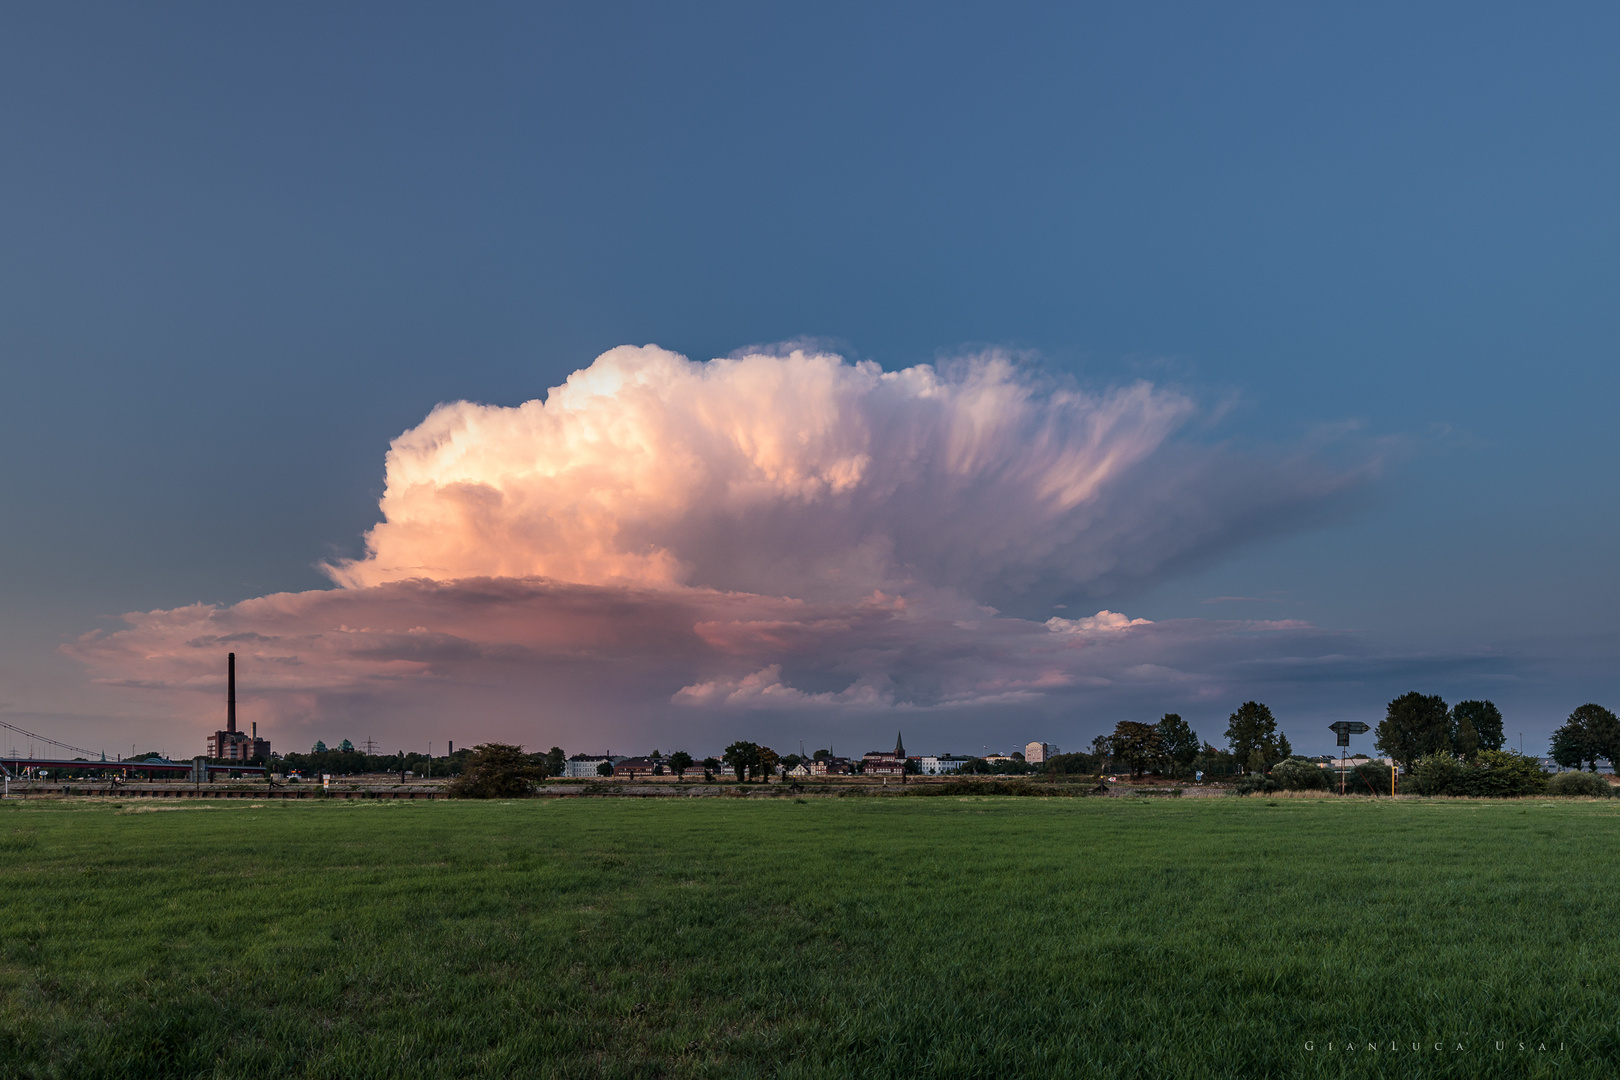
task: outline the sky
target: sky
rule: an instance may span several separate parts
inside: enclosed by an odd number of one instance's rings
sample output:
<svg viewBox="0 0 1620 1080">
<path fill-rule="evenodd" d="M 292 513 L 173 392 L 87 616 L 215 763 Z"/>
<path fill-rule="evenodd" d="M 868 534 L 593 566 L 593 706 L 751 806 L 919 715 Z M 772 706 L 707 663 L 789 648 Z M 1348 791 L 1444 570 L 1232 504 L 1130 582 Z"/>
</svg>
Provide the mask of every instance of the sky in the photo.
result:
<svg viewBox="0 0 1620 1080">
<path fill-rule="evenodd" d="M 1266 701 L 1298 751 L 1328 751 L 1334 719 L 1378 721 L 1388 700 L 1411 690 L 1499 703 L 1511 743 L 1535 752 L 1575 705 L 1620 701 L 1615 439 L 1620 72 L 1611 61 L 1620 15 L 1605 5 L 673 5 L 53 5 L 0 12 L 0 406 L 0 720 L 85 747 L 195 754 L 222 717 L 224 651 L 238 652 L 242 714 L 282 751 L 346 737 L 395 749 L 499 739 L 575 751 L 716 750 L 734 739 L 865 751 L 902 732 L 917 752 L 1007 750 L 1035 739 L 1079 749 L 1119 721 L 1179 712 L 1213 743 L 1244 700 Z"/>
</svg>

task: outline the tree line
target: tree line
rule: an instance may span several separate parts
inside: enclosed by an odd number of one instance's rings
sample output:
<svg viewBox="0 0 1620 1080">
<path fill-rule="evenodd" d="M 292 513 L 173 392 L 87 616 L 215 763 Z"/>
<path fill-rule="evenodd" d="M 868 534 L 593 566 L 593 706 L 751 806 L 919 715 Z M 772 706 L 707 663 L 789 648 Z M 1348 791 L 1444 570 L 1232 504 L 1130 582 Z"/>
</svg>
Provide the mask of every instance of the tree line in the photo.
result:
<svg viewBox="0 0 1620 1080">
<path fill-rule="evenodd" d="M 1267 705 L 1249 700 L 1228 717 L 1225 751 L 1199 739 L 1198 735 L 1178 713 L 1165 713 L 1158 722 L 1119 721 L 1111 734 L 1097 737 L 1093 742 L 1090 757 L 1098 772 L 1121 767 L 1137 778 L 1149 773 L 1174 777 L 1203 773 L 1248 775 L 1262 773 L 1293 756 L 1287 736 L 1278 731 L 1276 719 Z"/>
<path fill-rule="evenodd" d="M 1249 700 L 1228 716 L 1224 751 L 1203 740 L 1178 713 L 1166 713 L 1156 722 L 1119 721 L 1111 734 L 1095 738 L 1090 751 L 1058 755 L 1044 762 L 967 760 L 961 771 L 972 774 L 1097 774 L 1122 766 L 1138 778 L 1148 773 L 1178 777 L 1202 772 L 1242 777 L 1239 787 L 1325 788 L 1329 778 L 1315 762 L 1296 756 L 1268 706 Z M 1466 700 L 1449 707 L 1441 697 L 1413 691 L 1391 701 L 1374 732 L 1376 749 L 1391 758 L 1408 774 L 1405 790 L 1420 794 L 1489 795 L 1534 794 L 1546 789 L 1547 778 L 1536 758 L 1505 750 L 1504 716 L 1490 700 Z M 318 743 L 310 754 L 288 754 L 282 767 L 338 775 L 397 771 L 426 775 L 429 768 L 452 778 L 451 793 L 469 797 L 511 797 L 529 792 L 537 782 L 564 774 L 567 762 L 560 747 L 531 755 L 518 746 L 490 743 L 432 759 L 417 754 L 365 755 L 346 742 L 333 751 Z M 741 783 L 764 780 L 803 763 L 832 756 L 829 750 L 781 756 L 769 747 L 741 739 L 728 745 L 721 756 L 696 760 L 686 751 L 652 755 L 660 767 L 679 777 L 700 766 L 707 780 L 727 770 Z M 1596 770 L 1598 761 L 1620 762 L 1620 717 L 1590 702 L 1575 709 L 1552 737 L 1552 759 L 1563 768 Z M 1354 770 L 1354 787 L 1378 792 L 1389 779 L 1383 766 L 1363 763 Z M 599 771 L 610 776 L 613 766 L 604 762 Z"/>
</svg>

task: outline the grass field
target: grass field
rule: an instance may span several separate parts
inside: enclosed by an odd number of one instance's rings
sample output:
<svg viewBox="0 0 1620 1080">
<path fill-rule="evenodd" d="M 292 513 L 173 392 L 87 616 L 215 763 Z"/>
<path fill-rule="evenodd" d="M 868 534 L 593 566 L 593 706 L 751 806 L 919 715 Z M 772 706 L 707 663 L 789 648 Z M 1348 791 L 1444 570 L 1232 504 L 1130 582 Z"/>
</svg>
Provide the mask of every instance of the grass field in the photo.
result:
<svg viewBox="0 0 1620 1080">
<path fill-rule="evenodd" d="M 553 800 L 506 803 L 376 803 L 183 806 L 61 802 L 0 805 L 0 1077 L 779 1076 L 1444 1076 L 1613 1076 L 1620 1065 L 1620 802 L 1601 802 L 950 798 Z"/>
</svg>

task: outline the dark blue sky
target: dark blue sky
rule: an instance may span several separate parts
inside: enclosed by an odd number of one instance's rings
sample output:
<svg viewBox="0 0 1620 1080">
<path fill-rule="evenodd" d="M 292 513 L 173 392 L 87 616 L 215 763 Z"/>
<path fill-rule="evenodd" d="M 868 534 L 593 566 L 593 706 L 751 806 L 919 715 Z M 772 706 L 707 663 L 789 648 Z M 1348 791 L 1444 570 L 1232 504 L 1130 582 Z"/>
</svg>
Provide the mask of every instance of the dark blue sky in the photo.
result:
<svg viewBox="0 0 1620 1080">
<path fill-rule="evenodd" d="M 756 343 L 812 336 L 893 369 L 987 343 L 1028 351 L 1098 387 L 1146 376 L 1232 406 L 1221 432 L 1243 443 L 1297 445 L 1344 424 L 1356 453 L 1378 445 L 1389 463 L 1365 499 L 1317 529 L 1265 542 L 1109 604 L 1145 618 L 1280 616 L 1372 633 L 1406 652 L 1481 656 L 1472 668 L 1400 669 L 1364 691 L 1370 710 L 1407 689 L 1497 698 L 1527 731 L 1545 732 L 1576 704 L 1617 691 L 1615 436 L 1620 69 L 1613 61 L 1620 16 L 1611 5 L 1020 5 L 820 5 L 383 6 L 49 5 L 0 14 L 0 402 L 0 710 L 90 738 L 108 713 L 78 694 L 83 672 L 53 649 L 108 614 L 325 586 L 316 561 L 354 553 L 376 514 L 386 444 L 442 400 L 525 401 L 616 344 L 654 342 L 701 360 Z"/>
</svg>

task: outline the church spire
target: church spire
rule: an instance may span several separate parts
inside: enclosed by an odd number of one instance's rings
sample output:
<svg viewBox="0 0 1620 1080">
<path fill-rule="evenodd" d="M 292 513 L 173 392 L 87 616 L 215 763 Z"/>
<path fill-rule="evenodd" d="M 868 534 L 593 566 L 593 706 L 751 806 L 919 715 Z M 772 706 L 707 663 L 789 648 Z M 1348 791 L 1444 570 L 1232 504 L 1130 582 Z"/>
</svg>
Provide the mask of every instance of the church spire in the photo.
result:
<svg viewBox="0 0 1620 1080">
<path fill-rule="evenodd" d="M 895 758 L 904 760 L 906 756 L 905 750 L 903 745 L 903 741 L 899 732 L 897 730 L 897 744 L 895 750 Z"/>
</svg>

